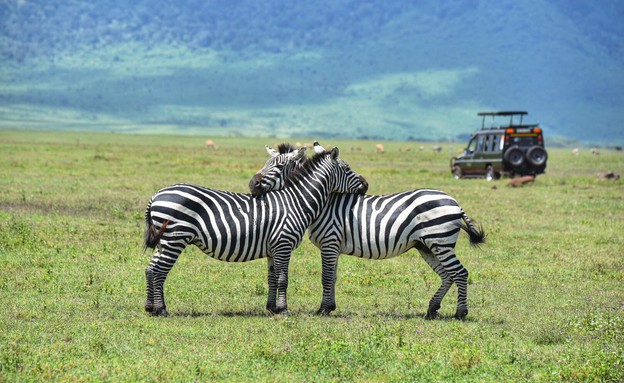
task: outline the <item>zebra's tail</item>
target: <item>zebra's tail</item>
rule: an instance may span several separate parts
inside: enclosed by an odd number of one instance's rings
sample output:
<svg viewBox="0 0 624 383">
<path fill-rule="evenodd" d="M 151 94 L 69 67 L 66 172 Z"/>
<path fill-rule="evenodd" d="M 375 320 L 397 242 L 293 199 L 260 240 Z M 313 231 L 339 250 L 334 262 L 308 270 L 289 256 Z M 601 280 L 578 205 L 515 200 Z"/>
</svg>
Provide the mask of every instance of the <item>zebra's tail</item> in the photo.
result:
<svg viewBox="0 0 624 383">
<path fill-rule="evenodd" d="M 486 242 L 486 235 L 481 225 L 477 228 L 471 221 L 464 211 L 462 213 L 462 218 L 464 222 L 461 224 L 461 228 L 469 235 L 470 243 L 473 246 L 479 247 L 479 245 Z"/>
<path fill-rule="evenodd" d="M 151 200 L 146 209 L 145 218 L 146 226 L 144 238 L 144 244 L 143 249 L 144 253 L 149 247 L 153 249 L 158 245 L 163 233 L 165 230 L 169 222 L 168 220 L 165 220 L 159 230 L 156 226 L 155 226 L 151 217 Z"/>
</svg>

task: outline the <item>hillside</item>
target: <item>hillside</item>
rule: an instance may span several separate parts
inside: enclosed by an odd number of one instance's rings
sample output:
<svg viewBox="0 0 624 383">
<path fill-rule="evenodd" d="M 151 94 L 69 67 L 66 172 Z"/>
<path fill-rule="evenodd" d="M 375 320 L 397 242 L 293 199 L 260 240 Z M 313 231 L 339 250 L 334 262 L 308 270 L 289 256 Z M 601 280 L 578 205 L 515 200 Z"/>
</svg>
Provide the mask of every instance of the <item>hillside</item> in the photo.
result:
<svg viewBox="0 0 624 383">
<path fill-rule="evenodd" d="M 535 1 L 529 2 L 474 0 L 450 4 L 437 2 L 325 1 L 303 4 L 280 1 L 99 1 L 21 0 L 0 3 L 0 127 L 168 132 L 211 135 L 308 136 L 389 139 L 422 139 L 451 140 L 471 132 L 479 123 L 476 113 L 483 110 L 528 109 L 532 121 L 540 121 L 549 135 L 601 143 L 624 143 L 624 132 L 621 128 L 624 100 L 624 28 L 618 20 L 624 15 L 624 5 L 616 1 Z"/>
</svg>

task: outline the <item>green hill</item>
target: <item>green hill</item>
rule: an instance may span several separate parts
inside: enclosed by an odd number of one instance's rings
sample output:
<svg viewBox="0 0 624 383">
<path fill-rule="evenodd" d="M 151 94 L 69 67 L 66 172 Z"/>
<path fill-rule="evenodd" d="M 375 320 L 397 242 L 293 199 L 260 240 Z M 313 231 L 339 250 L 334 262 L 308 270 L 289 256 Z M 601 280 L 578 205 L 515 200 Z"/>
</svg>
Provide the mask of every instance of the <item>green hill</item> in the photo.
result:
<svg viewBox="0 0 624 383">
<path fill-rule="evenodd" d="M 281 1 L 97 1 L 23 0 L 0 3 L 0 127 L 166 132 L 213 135 L 345 137 L 349 138 L 453 140 L 474 130 L 479 123 L 476 113 L 483 110 L 528 109 L 531 121 L 541 121 L 548 136 L 561 136 L 593 143 L 623 143 L 624 131 L 621 127 L 624 101 L 624 29 L 619 21 L 624 14 L 624 5 L 614 1 L 478 1 L 444 2 L 321 1 L 307 4 Z"/>
</svg>

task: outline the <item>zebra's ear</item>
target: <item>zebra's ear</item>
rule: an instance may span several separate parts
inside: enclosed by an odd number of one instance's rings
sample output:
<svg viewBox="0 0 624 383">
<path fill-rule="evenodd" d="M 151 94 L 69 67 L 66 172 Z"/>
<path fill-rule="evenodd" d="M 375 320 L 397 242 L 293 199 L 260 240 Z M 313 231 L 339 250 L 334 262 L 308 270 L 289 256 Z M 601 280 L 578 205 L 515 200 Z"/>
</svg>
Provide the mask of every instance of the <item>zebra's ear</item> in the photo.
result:
<svg viewBox="0 0 624 383">
<path fill-rule="evenodd" d="M 266 150 L 270 157 L 275 157 L 280 153 L 275 150 L 267 145 L 265 145 Z"/>
<path fill-rule="evenodd" d="M 333 147 L 330 152 L 332 160 L 337 161 L 337 160 L 339 156 L 339 149 L 337 147 Z"/>
<path fill-rule="evenodd" d="M 325 148 L 323 146 L 322 147 L 318 141 L 314 141 L 313 145 L 315 153 L 321 153 L 325 152 Z"/>
<path fill-rule="evenodd" d="M 296 160 L 300 160 L 301 158 L 305 157 L 306 149 L 305 145 L 304 147 L 301 148 L 297 150 L 293 153 L 293 159 Z"/>
</svg>

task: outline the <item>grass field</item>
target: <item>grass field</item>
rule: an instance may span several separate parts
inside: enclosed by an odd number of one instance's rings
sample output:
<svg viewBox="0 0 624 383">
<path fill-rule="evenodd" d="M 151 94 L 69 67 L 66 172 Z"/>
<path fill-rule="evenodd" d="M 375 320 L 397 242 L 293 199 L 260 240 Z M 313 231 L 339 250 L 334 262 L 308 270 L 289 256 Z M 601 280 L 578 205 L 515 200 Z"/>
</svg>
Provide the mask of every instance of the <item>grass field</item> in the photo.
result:
<svg viewBox="0 0 624 383">
<path fill-rule="evenodd" d="M 246 193 L 248 180 L 267 158 L 263 144 L 278 144 L 264 139 L 218 139 L 219 151 L 205 150 L 203 137 L 190 137 L 0 130 L 0 381 L 370 381 L 462 381 L 485 382 L 520 381 L 624 381 L 624 181 L 600 181 L 595 174 L 604 170 L 624 174 L 624 154 L 608 150 L 593 158 L 586 149 L 576 158 L 567 149 L 551 150 L 547 173 L 525 187 L 509 188 L 507 181 L 453 180 L 448 168 L 449 146 L 441 153 L 416 150 L 420 144 L 387 142 L 385 154 L 374 154 L 372 142 L 356 141 L 321 142 L 341 147 L 341 156 L 368 179 L 372 195 L 423 187 L 439 188 L 454 196 L 473 219 L 484 225 L 489 241 L 480 249 L 471 248 L 462 234 L 456 252 L 469 271 L 469 316 L 462 322 L 453 319 L 457 292 L 453 288 L 443 303 L 439 320 L 424 320 L 428 302 L 440 281 L 415 252 L 380 263 L 341 256 L 337 289 L 337 310 L 328 318 L 314 315 L 321 301 L 320 256 L 307 239 L 293 254 L 290 271 L 289 302 L 290 316 L 273 316 L 264 309 L 267 289 L 265 260 L 233 265 L 210 260 L 195 248 L 186 249 L 165 283 L 170 318 L 153 318 L 144 312 L 145 289 L 144 274 L 150 255 L 142 253 L 143 216 L 146 203 L 157 189 L 180 181 Z"/>
</svg>

